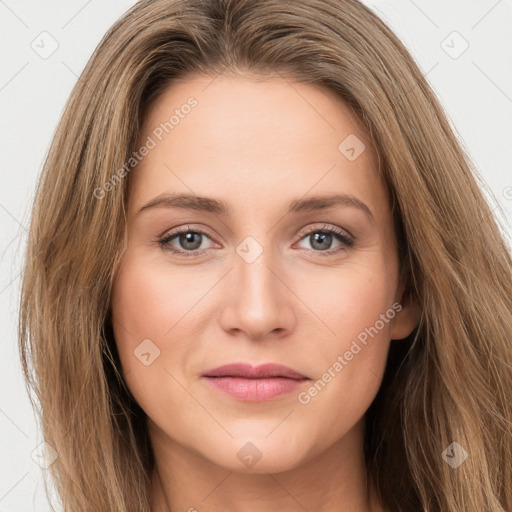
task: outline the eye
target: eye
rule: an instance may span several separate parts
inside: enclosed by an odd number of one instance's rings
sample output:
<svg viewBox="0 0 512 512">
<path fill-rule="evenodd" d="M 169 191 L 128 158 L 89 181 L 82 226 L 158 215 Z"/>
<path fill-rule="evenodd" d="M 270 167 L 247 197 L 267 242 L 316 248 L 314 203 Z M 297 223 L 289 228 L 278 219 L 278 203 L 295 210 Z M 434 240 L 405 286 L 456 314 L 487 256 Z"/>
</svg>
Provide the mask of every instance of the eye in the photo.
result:
<svg viewBox="0 0 512 512">
<path fill-rule="evenodd" d="M 159 239 L 158 240 L 158 244 L 163 248 L 173 253 L 180 254 L 187 256 L 199 255 L 204 251 L 205 247 L 203 246 L 204 238 L 211 239 L 204 231 L 196 229 L 191 229 L 189 226 L 179 228 Z M 176 238 L 176 243 L 182 248 L 177 248 L 170 243 Z"/>
<path fill-rule="evenodd" d="M 323 253 L 327 256 L 355 246 L 355 242 L 353 238 L 339 228 L 335 226 L 324 225 L 323 227 L 310 229 L 305 233 L 301 233 L 301 239 L 306 239 L 311 245 L 313 249 L 307 249 L 308 252 Z M 332 249 L 332 244 L 336 241 L 340 242 L 338 246 Z"/>
<path fill-rule="evenodd" d="M 306 249 L 307 251 L 328 256 L 342 251 L 355 246 L 355 240 L 345 232 L 336 226 L 322 225 L 324 226 L 314 228 L 300 234 L 301 240 L 306 239 L 312 245 L 312 249 Z M 174 254 L 182 255 L 186 257 L 202 255 L 208 247 L 204 247 L 203 243 L 206 239 L 211 241 L 211 237 L 205 232 L 199 229 L 193 229 L 189 226 L 183 226 L 165 235 L 157 240 L 158 244 L 164 249 Z M 332 243 L 338 241 L 338 246 L 332 248 Z"/>
</svg>

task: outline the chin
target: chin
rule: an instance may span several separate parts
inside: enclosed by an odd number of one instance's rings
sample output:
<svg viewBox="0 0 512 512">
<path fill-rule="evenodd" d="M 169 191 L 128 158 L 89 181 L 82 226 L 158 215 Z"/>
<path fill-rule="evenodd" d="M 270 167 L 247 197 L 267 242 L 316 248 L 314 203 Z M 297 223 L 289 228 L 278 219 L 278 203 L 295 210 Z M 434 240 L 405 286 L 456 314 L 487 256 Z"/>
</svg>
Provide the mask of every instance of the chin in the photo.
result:
<svg viewBox="0 0 512 512">
<path fill-rule="evenodd" d="M 266 438 L 267 433 L 256 436 L 245 436 L 230 440 L 229 443 L 222 443 L 222 450 L 213 452 L 209 449 L 206 455 L 210 461 L 233 472 L 260 474 L 285 472 L 301 465 L 309 457 L 305 441 L 296 443 L 291 442 L 291 436 L 284 431 L 283 435 L 270 439 L 275 433 Z"/>
</svg>

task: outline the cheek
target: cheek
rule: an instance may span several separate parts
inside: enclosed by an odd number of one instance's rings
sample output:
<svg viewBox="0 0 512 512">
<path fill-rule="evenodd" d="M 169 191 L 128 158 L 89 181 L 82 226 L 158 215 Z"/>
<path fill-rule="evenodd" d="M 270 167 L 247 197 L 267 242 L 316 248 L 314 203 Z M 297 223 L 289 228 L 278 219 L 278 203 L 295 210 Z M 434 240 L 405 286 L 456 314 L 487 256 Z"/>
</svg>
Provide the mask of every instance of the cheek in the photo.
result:
<svg viewBox="0 0 512 512">
<path fill-rule="evenodd" d="M 314 422 L 311 428 L 327 429 L 333 439 L 350 428 L 357 419 L 362 417 L 372 402 L 379 388 L 385 368 L 390 339 L 391 323 L 396 313 L 393 305 L 395 284 L 392 272 L 387 273 L 383 262 L 376 258 L 371 265 L 354 266 L 315 280 L 315 287 L 309 279 L 303 286 L 301 295 L 309 298 L 308 306 L 318 315 L 322 335 L 317 338 L 317 349 L 312 359 L 316 371 L 313 384 L 298 397 L 299 402 L 307 411 L 307 416 L 313 418 L 326 418 L 322 426 Z"/>
<path fill-rule="evenodd" d="M 294 289 L 307 305 L 318 321 L 319 328 L 327 347 L 342 349 L 347 341 L 358 336 L 366 328 L 371 326 L 392 306 L 396 285 L 392 272 L 386 272 L 386 266 L 377 257 L 364 264 L 355 264 L 327 272 L 318 272 L 313 276 L 306 278 L 296 279 Z M 386 323 L 384 330 L 387 334 L 390 330 L 390 324 Z"/>
<path fill-rule="evenodd" d="M 208 280 L 201 280 L 197 273 L 179 268 L 172 272 L 162 266 L 135 256 L 129 256 L 125 261 L 113 287 L 112 302 L 113 316 L 121 332 L 121 339 L 130 345 L 139 343 L 146 338 L 162 341 L 167 336 L 172 337 L 172 331 L 191 308 L 200 301 L 202 296 L 208 288 Z"/>
<path fill-rule="evenodd" d="M 145 338 L 156 340 L 160 337 L 164 328 L 162 322 L 167 316 L 167 312 L 173 311 L 172 306 L 172 300 L 177 301 L 177 294 L 168 289 L 156 273 L 150 271 L 142 265 L 137 266 L 128 261 L 123 267 L 114 285 L 112 299 L 112 307 L 114 323 L 114 328 L 117 334 L 116 339 L 121 351 L 126 352 L 133 349 Z M 171 323 L 173 319 L 169 317 L 167 322 Z"/>
<path fill-rule="evenodd" d="M 183 326 L 187 324 L 183 319 L 189 310 L 200 298 L 200 290 L 191 285 L 190 276 L 183 272 L 176 272 L 172 277 L 150 262 L 144 262 L 129 255 L 125 260 L 115 281 L 112 293 L 112 314 L 114 334 L 124 376 L 127 384 L 137 401 L 148 412 L 151 407 L 152 400 L 158 398 L 155 392 L 171 378 L 165 374 L 165 368 L 169 367 L 170 355 L 176 368 L 182 368 L 187 354 L 193 347 L 185 346 L 180 342 Z M 173 338 L 173 330 L 180 333 L 180 339 L 172 343 L 172 354 L 167 350 L 169 343 Z"/>
</svg>

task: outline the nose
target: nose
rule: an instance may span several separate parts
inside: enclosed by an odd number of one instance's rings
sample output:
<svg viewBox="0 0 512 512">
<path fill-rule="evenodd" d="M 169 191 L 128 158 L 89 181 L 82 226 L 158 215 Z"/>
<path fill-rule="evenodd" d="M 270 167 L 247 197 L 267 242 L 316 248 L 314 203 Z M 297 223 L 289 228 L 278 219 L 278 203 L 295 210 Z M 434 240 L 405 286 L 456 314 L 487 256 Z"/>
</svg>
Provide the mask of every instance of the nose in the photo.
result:
<svg viewBox="0 0 512 512">
<path fill-rule="evenodd" d="M 223 310 L 220 316 L 222 328 L 229 333 L 235 335 L 242 333 L 252 340 L 261 340 L 267 338 L 282 338 L 294 330 L 296 317 L 293 307 L 294 295 L 289 283 L 290 279 L 283 266 L 271 261 L 270 255 L 264 251 L 255 261 L 249 263 L 235 253 L 234 260 L 234 267 L 225 280 L 225 302 L 223 302 Z"/>
</svg>

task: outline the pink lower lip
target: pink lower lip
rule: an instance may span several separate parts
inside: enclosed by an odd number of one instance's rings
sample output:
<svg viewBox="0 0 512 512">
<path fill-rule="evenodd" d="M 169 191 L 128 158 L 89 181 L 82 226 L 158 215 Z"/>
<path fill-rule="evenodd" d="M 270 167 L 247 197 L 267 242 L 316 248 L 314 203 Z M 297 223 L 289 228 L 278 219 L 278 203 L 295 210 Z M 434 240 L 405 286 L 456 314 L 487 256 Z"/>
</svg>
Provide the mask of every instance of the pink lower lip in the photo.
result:
<svg viewBox="0 0 512 512">
<path fill-rule="evenodd" d="M 211 386 L 235 397 L 247 401 L 266 401 L 291 392 L 302 386 L 307 379 L 300 380 L 282 377 L 262 378 L 224 377 L 204 377 Z"/>
</svg>

